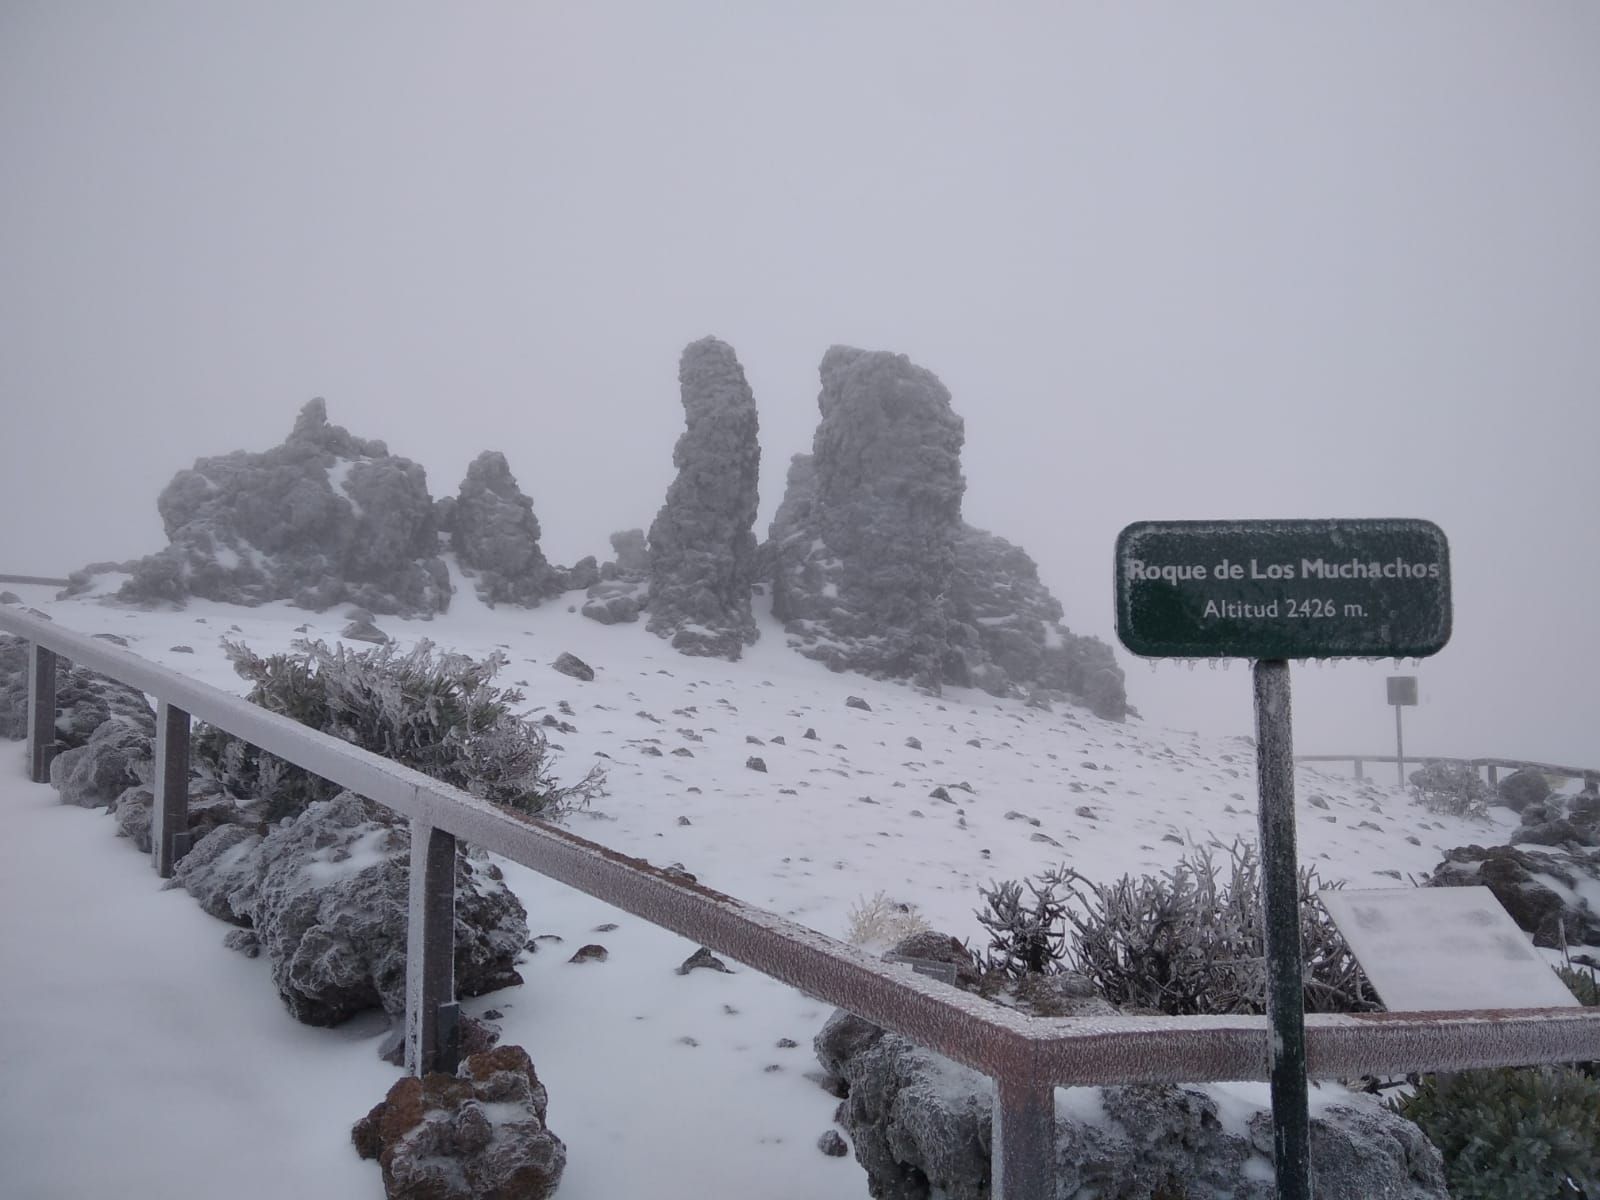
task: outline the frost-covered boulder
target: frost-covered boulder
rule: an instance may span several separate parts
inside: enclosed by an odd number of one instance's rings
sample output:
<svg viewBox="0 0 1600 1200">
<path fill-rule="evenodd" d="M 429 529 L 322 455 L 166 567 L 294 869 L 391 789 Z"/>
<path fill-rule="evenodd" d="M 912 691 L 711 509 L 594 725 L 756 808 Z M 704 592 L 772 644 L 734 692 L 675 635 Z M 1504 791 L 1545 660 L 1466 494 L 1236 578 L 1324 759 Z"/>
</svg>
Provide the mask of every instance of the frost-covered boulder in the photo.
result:
<svg viewBox="0 0 1600 1200">
<path fill-rule="evenodd" d="M 541 530 L 530 499 L 520 490 L 503 453 L 485 450 L 470 465 L 449 515 L 451 545 L 463 567 L 475 574 L 477 594 L 488 604 L 507 603 L 532 606 L 567 589 L 567 574 L 547 561 L 539 545 Z"/>
<path fill-rule="evenodd" d="M 402 1078 L 352 1131 L 352 1139 L 361 1158 L 379 1160 L 388 1200 L 544 1200 L 556 1191 L 566 1164 L 566 1145 L 547 1127 L 548 1096 L 525 1049 L 510 1044 L 466 1057 L 453 1077 L 440 1072 Z"/>
<path fill-rule="evenodd" d="M 951 583 L 965 482 L 959 463 L 965 428 L 951 407 L 950 394 L 934 374 L 901 355 L 834 346 L 821 363 L 820 419 L 809 460 L 791 463 L 788 493 L 770 531 L 775 550 L 774 608 L 800 652 L 834 667 L 939 686 L 947 641 L 944 597 Z"/>
<path fill-rule="evenodd" d="M 597 579 L 587 585 L 586 598 L 581 610 L 583 616 L 606 625 L 634 622 L 648 606 L 651 583 L 649 551 L 643 530 L 631 529 L 612 533 L 609 538 L 615 557 L 600 566 Z"/>
<path fill-rule="evenodd" d="M 752 531 L 758 504 L 759 443 L 757 414 L 752 392 L 731 346 L 709 336 L 686 347 L 679 362 L 680 395 L 688 423 L 673 452 L 678 473 L 650 530 L 650 631 L 668 638 L 682 653 L 736 659 L 758 635 L 751 609 L 751 589 L 756 577 L 756 540 Z"/>
<path fill-rule="evenodd" d="M 1543 773 L 1533 768 L 1522 768 L 1513 772 L 1499 782 L 1496 789 L 1499 803 L 1520 813 L 1530 805 L 1541 803 L 1551 795 L 1552 789 Z"/>
<path fill-rule="evenodd" d="M 349 792 L 312 805 L 262 838 L 238 825 L 224 825 L 205 837 L 178 864 L 173 885 L 185 887 L 213 915 L 253 928 L 271 963 L 274 982 L 294 1017 L 308 1024 L 332 1026 L 364 1008 L 381 1007 L 393 1015 L 404 1011 L 410 836 L 405 822 Z M 457 993 L 469 997 L 522 981 L 513 966 L 527 939 L 526 913 L 495 867 L 462 854 L 457 856 L 455 967 Z"/>
<path fill-rule="evenodd" d="M 431 614 L 447 608 L 450 592 L 448 573 L 438 553 L 434 508 L 422 466 L 388 452 L 384 442 L 359 438 L 328 422 L 324 401 L 315 398 L 303 408 L 286 442 L 260 453 L 242 451 L 197 460 L 193 467 L 178 473 L 157 499 L 169 545 L 162 551 L 119 568 L 128 576 L 115 594 L 124 601 L 183 604 L 190 595 L 247 605 L 282 599 L 318 611 L 348 601 L 380 613 Z M 92 590 L 96 567 L 74 575 L 69 593 Z"/>
<path fill-rule="evenodd" d="M 134 725 L 148 736 L 155 734 L 154 711 L 142 692 L 105 676 L 76 665 L 59 656 L 56 660 L 56 740 L 63 749 L 84 746 L 105 721 L 115 716 Z M 28 735 L 28 642 L 11 634 L 0 634 L 0 738 L 21 739 Z"/>
<path fill-rule="evenodd" d="M 608 565 L 611 569 L 608 575 L 603 567 L 603 575 L 608 578 L 614 575 L 648 575 L 651 567 L 651 559 L 644 530 L 635 528 L 611 533 L 609 540 L 616 558 Z"/>
<path fill-rule="evenodd" d="M 49 770 L 50 782 L 60 794 L 62 803 L 88 808 L 113 806 L 126 789 L 151 780 L 153 757 L 153 738 L 134 722 L 119 718 L 111 718 L 101 724 L 84 745 L 63 750 L 52 759 Z"/>
</svg>

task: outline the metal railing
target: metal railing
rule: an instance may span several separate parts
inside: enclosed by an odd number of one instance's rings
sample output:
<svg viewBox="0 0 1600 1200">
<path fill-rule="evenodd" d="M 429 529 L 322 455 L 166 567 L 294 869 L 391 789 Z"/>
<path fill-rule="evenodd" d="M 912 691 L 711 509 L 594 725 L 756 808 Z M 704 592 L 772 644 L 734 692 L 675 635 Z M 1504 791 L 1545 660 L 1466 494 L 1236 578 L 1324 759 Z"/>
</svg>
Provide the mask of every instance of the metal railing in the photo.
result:
<svg viewBox="0 0 1600 1200">
<path fill-rule="evenodd" d="M 45 577 L 9 574 L 0 574 L 0 584 L 38 585 L 65 588 L 71 585 L 71 580 Z"/>
<path fill-rule="evenodd" d="M 1054 1195 L 1054 1087 L 1078 1085 L 1266 1079 L 1269 1065 L 1267 1020 L 1250 1016 L 1037 1018 L 1009 1010 L 710 889 L 537 820 L 501 808 L 108 644 L 17 611 L 0 608 L 0 628 L 30 641 L 30 770 L 35 781 L 46 782 L 54 743 L 56 655 L 140 689 L 157 700 L 153 858 L 166 876 L 185 849 L 189 725 L 196 717 L 407 817 L 412 833 L 406 1008 L 406 1066 L 413 1073 L 452 1066 L 456 1056 L 453 969 L 454 854 L 457 838 L 492 851 L 904 1036 L 995 1080 L 992 1193 L 996 1200 L 1043 1200 Z M 1307 1016 L 1308 1073 L 1316 1079 L 1600 1059 L 1600 1009 L 1563 1008 L 1435 1013 L 1324 1014 Z"/>
<path fill-rule="evenodd" d="M 1471 766 L 1474 770 L 1487 769 L 1488 782 L 1492 785 L 1498 783 L 1498 771 L 1503 767 L 1511 770 L 1530 769 L 1546 774 L 1573 779 L 1600 779 L 1600 769 L 1571 767 L 1534 761 L 1492 757 L 1464 758 L 1441 756 L 1409 755 L 1402 759 L 1394 755 L 1322 755 L 1296 754 L 1296 763 L 1336 762 L 1353 762 L 1355 779 L 1364 779 L 1364 763 L 1411 763 L 1420 767 L 1432 763 L 1444 763 Z"/>
</svg>

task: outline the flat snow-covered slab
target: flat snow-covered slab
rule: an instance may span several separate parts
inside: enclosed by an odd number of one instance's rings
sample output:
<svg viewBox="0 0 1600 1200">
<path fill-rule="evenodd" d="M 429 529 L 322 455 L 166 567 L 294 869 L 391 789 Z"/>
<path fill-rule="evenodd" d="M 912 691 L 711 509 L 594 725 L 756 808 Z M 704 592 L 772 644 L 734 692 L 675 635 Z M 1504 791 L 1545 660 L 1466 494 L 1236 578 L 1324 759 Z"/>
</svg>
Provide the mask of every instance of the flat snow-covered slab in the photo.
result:
<svg viewBox="0 0 1600 1200">
<path fill-rule="evenodd" d="M 1326 889 L 1319 895 L 1379 995 L 1391 1011 L 1455 1011 L 1578 1006 L 1578 1002 L 1487 887 L 1452 887 L 1358 890 Z"/>
</svg>

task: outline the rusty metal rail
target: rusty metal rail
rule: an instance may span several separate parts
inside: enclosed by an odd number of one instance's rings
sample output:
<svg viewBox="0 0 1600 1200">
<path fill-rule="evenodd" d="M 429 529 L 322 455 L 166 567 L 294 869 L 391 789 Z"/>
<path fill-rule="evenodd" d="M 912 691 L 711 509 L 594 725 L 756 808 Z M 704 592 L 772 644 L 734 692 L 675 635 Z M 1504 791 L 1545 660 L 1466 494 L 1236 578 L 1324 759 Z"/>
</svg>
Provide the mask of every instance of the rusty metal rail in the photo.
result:
<svg viewBox="0 0 1600 1200">
<path fill-rule="evenodd" d="M 992 1195 L 998 1200 L 1043 1200 L 1054 1195 L 1054 1087 L 1070 1085 L 1266 1079 L 1269 1031 L 1265 1017 L 1114 1017 L 1039 1019 L 1000 1007 L 772 914 L 545 823 L 511 812 L 111 645 L 12 609 L 0 609 L 0 628 L 30 642 L 30 772 L 45 783 L 54 749 L 55 675 L 57 655 L 138 688 L 157 699 L 157 729 L 153 854 L 159 873 L 168 876 L 186 848 L 188 737 L 191 717 L 203 720 L 409 818 L 413 835 L 407 971 L 406 1064 L 413 1073 L 452 1065 L 457 1052 L 453 968 L 453 864 L 457 839 L 483 847 L 883 1026 L 995 1079 Z M 1311 1016 L 1306 1019 L 1309 1074 L 1321 1078 L 1600 1059 L 1600 1010 L 1556 1009 L 1479 1013 L 1417 1013 Z"/>
</svg>

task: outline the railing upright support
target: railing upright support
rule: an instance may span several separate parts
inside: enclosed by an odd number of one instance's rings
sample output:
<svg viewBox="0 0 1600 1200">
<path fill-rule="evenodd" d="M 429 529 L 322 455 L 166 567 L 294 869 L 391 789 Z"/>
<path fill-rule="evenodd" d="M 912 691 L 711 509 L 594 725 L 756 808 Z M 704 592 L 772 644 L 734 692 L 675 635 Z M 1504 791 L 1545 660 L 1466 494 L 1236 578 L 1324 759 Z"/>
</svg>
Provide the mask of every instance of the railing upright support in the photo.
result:
<svg viewBox="0 0 1600 1200">
<path fill-rule="evenodd" d="M 1055 1146 L 1054 1085 L 1034 1079 L 1003 1076 L 995 1080 L 991 1161 L 991 1200 L 1053 1200 L 1055 1193 Z"/>
<path fill-rule="evenodd" d="M 176 863 L 189 850 L 190 836 L 188 830 L 188 781 L 190 761 L 190 713 L 163 700 L 157 704 L 154 777 L 154 799 L 151 828 L 153 861 L 159 876 L 164 879 L 172 876 Z"/>
<path fill-rule="evenodd" d="M 455 1001 L 453 977 L 456 837 L 416 818 L 411 821 L 411 850 L 407 956 L 406 1021 L 406 1071 L 419 1076 L 432 1071 L 455 1072 L 459 1058 L 459 1008 Z"/>
<path fill-rule="evenodd" d="M 57 654 L 35 642 L 29 645 L 29 710 L 28 721 L 29 739 L 28 750 L 30 779 L 36 783 L 48 783 L 50 764 L 56 753 L 56 722 L 57 718 L 56 685 Z"/>
</svg>

